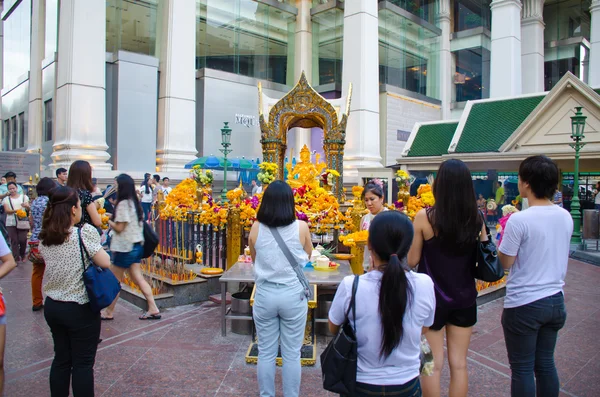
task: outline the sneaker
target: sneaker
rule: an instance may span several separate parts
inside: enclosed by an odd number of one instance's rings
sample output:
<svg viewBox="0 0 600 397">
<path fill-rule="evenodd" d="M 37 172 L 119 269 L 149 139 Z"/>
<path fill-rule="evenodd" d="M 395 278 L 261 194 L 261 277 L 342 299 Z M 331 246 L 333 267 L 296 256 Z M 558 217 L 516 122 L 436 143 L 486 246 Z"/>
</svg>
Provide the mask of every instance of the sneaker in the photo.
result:
<svg viewBox="0 0 600 397">
<path fill-rule="evenodd" d="M 35 312 L 42 310 L 44 307 L 43 303 L 42 305 L 32 306 L 32 311 Z"/>
</svg>

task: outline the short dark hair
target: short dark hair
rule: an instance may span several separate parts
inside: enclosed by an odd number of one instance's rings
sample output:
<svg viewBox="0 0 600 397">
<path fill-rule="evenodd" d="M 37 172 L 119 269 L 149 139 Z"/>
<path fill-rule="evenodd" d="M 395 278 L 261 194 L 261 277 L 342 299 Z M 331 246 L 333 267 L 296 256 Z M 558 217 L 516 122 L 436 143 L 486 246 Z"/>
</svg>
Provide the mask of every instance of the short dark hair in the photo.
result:
<svg viewBox="0 0 600 397">
<path fill-rule="evenodd" d="M 153 177 L 154 178 L 156 182 L 160 182 L 161 178 L 160 179 L 160 175 L 156 174 L 154 174 Z"/>
<path fill-rule="evenodd" d="M 67 169 L 60 167 L 62 168 L 58 168 L 55 173 L 56 173 L 56 177 L 57 177 L 61 174 L 69 172 L 67 170 Z"/>
<path fill-rule="evenodd" d="M 557 165 L 549 158 L 542 155 L 527 157 L 520 165 L 518 174 L 521 181 L 528 184 L 536 198 L 541 199 L 552 199 L 557 188 L 559 180 L 559 171 Z"/>
<path fill-rule="evenodd" d="M 497 181 L 497 184 L 500 186 L 502 186 L 502 182 L 501 181 Z"/>
<path fill-rule="evenodd" d="M 166 177 L 165 177 L 161 180 L 166 181 L 170 181 L 170 178 Z"/>
<path fill-rule="evenodd" d="M 10 181 L 12 182 L 8 182 L 7 185 L 8 188 L 10 186 L 13 185 L 18 188 L 18 185 L 14 182 Z"/>
<path fill-rule="evenodd" d="M 40 180 L 36 186 L 36 191 L 38 196 L 48 196 L 51 190 L 55 188 L 56 184 L 51 178 L 45 177 Z"/>
<path fill-rule="evenodd" d="M 290 225 L 296 220 L 295 203 L 292 189 L 285 181 L 273 181 L 264 192 L 262 201 L 257 214 L 257 220 L 264 225 L 271 227 L 277 227 Z"/>
<path fill-rule="evenodd" d="M 6 178 L 15 178 L 16 180 L 16 174 L 14 172 L 10 171 L 8 172 L 3 176 Z"/>
</svg>

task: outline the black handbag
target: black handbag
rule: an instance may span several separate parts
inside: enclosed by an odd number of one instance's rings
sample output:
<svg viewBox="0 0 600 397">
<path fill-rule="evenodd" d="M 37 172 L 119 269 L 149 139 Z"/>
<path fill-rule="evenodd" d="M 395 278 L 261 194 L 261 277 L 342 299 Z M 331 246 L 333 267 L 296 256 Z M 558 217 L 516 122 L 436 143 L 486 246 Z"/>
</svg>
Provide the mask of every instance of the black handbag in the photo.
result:
<svg viewBox="0 0 600 397">
<path fill-rule="evenodd" d="M 497 248 L 492 239 L 490 231 L 484 220 L 486 231 L 488 237 L 488 241 L 482 241 L 479 237 L 477 245 L 477 258 L 475 270 L 475 278 L 487 282 L 495 282 L 504 277 L 504 270 L 499 260 L 498 255 Z"/>
<path fill-rule="evenodd" d="M 80 228 L 78 228 L 81 258 L 83 265 L 83 280 L 89 299 L 90 307 L 92 311 L 98 313 L 103 309 L 109 306 L 117 297 L 121 289 L 120 283 L 112 272 L 108 269 L 104 269 L 96 265 L 90 257 L 83 242 Z M 86 261 L 88 265 L 86 268 Z"/>
<path fill-rule="evenodd" d="M 159 238 L 157 234 L 147 222 L 143 222 L 143 238 L 144 236 L 143 253 L 142 258 L 148 258 L 152 256 L 159 242 Z"/>
<path fill-rule="evenodd" d="M 352 289 L 352 297 L 346 315 L 345 322 L 340 328 L 335 338 L 330 341 L 327 347 L 320 356 L 321 364 L 323 388 L 328 391 L 350 397 L 354 396 L 355 390 L 357 370 L 357 341 L 355 332 L 356 328 L 355 299 L 359 278 L 355 276 Z M 349 317 L 350 308 L 352 309 L 354 324 L 354 329 L 350 326 Z"/>
</svg>

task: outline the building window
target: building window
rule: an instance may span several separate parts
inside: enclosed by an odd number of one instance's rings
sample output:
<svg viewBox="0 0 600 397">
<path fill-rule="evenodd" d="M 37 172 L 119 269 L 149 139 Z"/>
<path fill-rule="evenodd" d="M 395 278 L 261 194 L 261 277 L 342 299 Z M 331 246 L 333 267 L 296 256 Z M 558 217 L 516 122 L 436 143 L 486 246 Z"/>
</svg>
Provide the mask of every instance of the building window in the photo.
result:
<svg viewBox="0 0 600 397">
<path fill-rule="evenodd" d="M 13 150 L 17 148 L 18 138 L 18 131 L 17 118 L 18 117 L 14 116 L 11 119 L 12 128 L 11 141 L 11 150 Z"/>
<path fill-rule="evenodd" d="M 3 26 L 4 42 L 3 53 L 3 82 L 5 88 L 16 83 L 19 77 L 23 76 L 29 70 L 30 64 L 30 48 L 31 26 L 31 0 L 22 0 L 11 10 L 10 14 L 4 15 Z M 4 11 L 9 10 L 6 0 L 5 3 Z"/>
<path fill-rule="evenodd" d="M 456 91 L 455 102 L 463 102 L 471 100 L 483 99 L 489 97 L 490 76 L 490 51 L 481 47 L 466 49 L 453 52 L 456 62 L 456 66 L 453 83 Z"/>
<path fill-rule="evenodd" d="M 380 83 L 394 86 L 439 100 L 439 87 L 437 76 L 439 72 L 439 54 L 440 32 L 431 30 L 418 24 L 402 15 L 393 12 L 387 9 L 381 9 L 379 13 L 379 79 Z"/>
<path fill-rule="evenodd" d="M 490 8 L 491 0 L 454 0 L 454 10 L 453 22 L 454 32 L 457 32 L 481 27 L 491 30 L 491 10 Z"/>
<path fill-rule="evenodd" d="M 52 100 L 48 100 L 44 102 L 44 117 L 45 137 L 45 141 L 51 141 L 53 138 L 53 111 Z"/>
<path fill-rule="evenodd" d="M 435 22 L 435 13 L 436 9 L 435 5 L 436 1 L 434 0 L 379 0 L 379 2 L 387 2 L 399 7 L 420 18 L 432 24 L 436 23 Z"/>
<path fill-rule="evenodd" d="M 115 52 L 122 50 L 152 56 L 157 56 L 156 52 L 158 7 L 158 0 L 106 0 L 106 52 Z M 177 45 L 177 43 L 172 43 L 172 45 Z"/>
<path fill-rule="evenodd" d="M 4 151 L 8 151 L 9 149 L 10 128 L 10 120 L 6 119 L 8 120 L 4 120 L 3 124 L 2 137 L 2 150 Z"/>
<path fill-rule="evenodd" d="M 343 10 L 336 8 L 335 8 L 313 15 L 312 20 L 313 54 L 317 55 L 319 59 L 313 59 L 313 83 L 316 85 L 321 85 L 333 83 L 341 84 L 342 79 L 343 39 Z"/>
<path fill-rule="evenodd" d="M 197 0 L 196 47 L 196 69 L 209 68 L 283 84 L 293 85 L 294 75 L 293 67 L 294 53 L 295 15 L 264 3 L 248 0 Z"/>
<path fill-rule="evenodd" d="M 18 144 L 18 148 L 24 148 L 25 146 L 25 117 L 24 113 L 20 113 L 18 116 L 18 126 L 19 130 L 18 137 L 19 141 Z"/>
</svg>

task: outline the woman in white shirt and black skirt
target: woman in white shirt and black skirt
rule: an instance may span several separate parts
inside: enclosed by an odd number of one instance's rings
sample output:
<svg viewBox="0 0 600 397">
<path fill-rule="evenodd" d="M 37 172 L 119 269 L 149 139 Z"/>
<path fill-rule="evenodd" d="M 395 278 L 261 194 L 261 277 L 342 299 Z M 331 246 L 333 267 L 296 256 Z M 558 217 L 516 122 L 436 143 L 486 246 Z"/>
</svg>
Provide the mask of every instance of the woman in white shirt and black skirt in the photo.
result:
<svg viewBox="0 0 600 397">
<path fill-rule="evenodd" d="M 82 209 L 78 194 L 73 188 L 60 186 L 52 190 L 42 223 L 42 230 L 39 235 L 40 244 L 39 251 L 45 262 L 45 294 L 44 315 L 52 333 L 55 354 L 50 371 L 50 391 L 52 396 L 68 396 L 72 376 L 72 388 L 74 396 L 94 396 L 94 373 L 93 369 L 101 328 L 100 314 L 91 310 L 88 295 L 83 282 L 83 270 L 88 265 L 83 262 L 80 240 L 96 265 L 108 269 L 110 265 L 109 255 L 101 248 L 100 236 L 94 227 L 86 223 L 80 229 L 74 226 L 82 219 Z"/>
<path fill-rule="evenodd" d="M 420 346 L 421 336 L 433 322 L 436 307 L 433 282 L 429 276 L 409 271 L 406 259 L 414 234 L 412 223 L 407 216 L 395 211 L 388 211 L 377 215 L 370 224 L 368 246 L 371 253 L 371 266 L 367 274 L 360 276 L 356 293 L 356 319 L 349 311 L 349 321 L 355 331 L 358 343 L 357 380 L 354 396 L 358 397 L 391 395 L 399 397 L 422 396 L 419 378 L 420 362 Z M 352 297 L 352 288 L 355 276 L 349 276 L 344 279 L 338 288 L 329 313 L 329 328 L 335 335 L 343 323 Z"/>
</svg>

